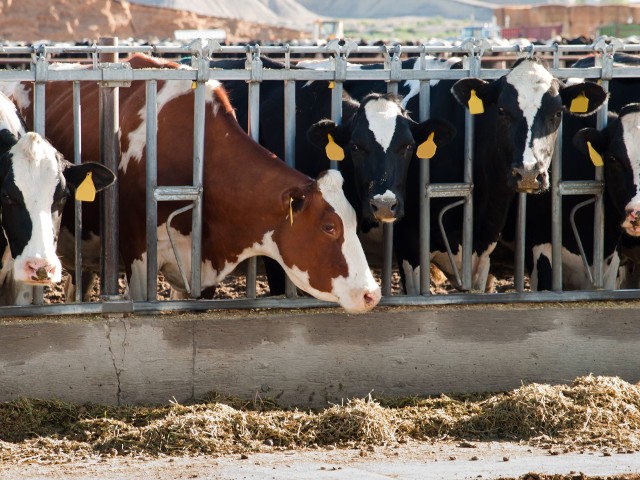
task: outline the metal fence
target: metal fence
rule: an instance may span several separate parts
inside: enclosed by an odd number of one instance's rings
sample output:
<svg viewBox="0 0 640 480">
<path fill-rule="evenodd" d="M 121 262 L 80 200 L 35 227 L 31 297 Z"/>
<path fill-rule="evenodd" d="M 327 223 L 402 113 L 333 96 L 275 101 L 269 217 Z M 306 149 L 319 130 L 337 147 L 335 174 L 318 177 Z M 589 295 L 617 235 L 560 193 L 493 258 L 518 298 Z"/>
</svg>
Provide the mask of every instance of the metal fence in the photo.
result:
<svg viewBox="0 0 640 480">
<path fill-rule="evenodd" d="M 132 302 L 117 295 L 118 262 L 117 251 L 117 192 L 107 199 L 103 239 L 102 302 L 76 303 L 43 305 L 41 288 L 36 295 L 35 305 L 0 307 L 0 315 L 40 315 L 78 313 L 112 313 L 249 308 L 294 308 L 332 305 L 307 297 L 298 297 L 291 283 L 287 285 L 287 298 L 266 297 L 256 298 L 256 258 L 249 263 L 246 297 L 232 300 L 199 300 L 169 301 L 157 299 L 156 237 L 157 201 L 189 200 L 193 218 L 192 273 L 187 280 L 193 297 L 200 293 L 200 259 L 202 180 L 202 154 L 204 142 L 204 83 L 210 79 L 247 81 L 249 88 L 250 132 L 254 139 L 258 138 L 261 81 L 283 81 L 285 86 L 285 162 L 295 166 L 295 81 L 333 80 L 331 118 L 339 123 L 341 119 L 343 85 L 346 80 L 377 80 L 388 82 L 388 91 L 397 92 L 399 82 L 412 79 L 420 82 L 419 121 L 428 119 L 430 102 L 429 80 L 459 79 L 471 76 L 495 80 L 509 71 L 502 68 L 482 68 L 482 60 L 492 56 L 542 55 L 549 59 L 551 73 L 559 78 L 599 79 L 606 90 L 610 79 L 640 77 L 640 67 L 613 67 L 613 52 L 640 52 L 640 45 L 627 45 L 616 39 L 602 37 L 590 46 L 564 45 L 517 47 L 490 46 L 486 40 L 469 39 L 456 46 L 401 46 L 363 47 L 351 42 L 334 41 L 323 47 L 265 46 L 221 46 L 215 42 L 196 41 L 184 47 L 136 46 L 100 45 L 77 47 L 48 46 L 4 48 L 2 53 L 31 56 L 30 68 L 23 70 L 0 70 L 0 81 L 34 81 L 34 130 L 45 135 L 45 83 L 62 81 L 73 82 L 76 163 L 81 162 L 79 115 L 80 95 L 79 82 L 100 82 L 102 119 L 109 125 L 108 132 L 101 132 L 101 144 L 114 146 L 106 155 L 111 166 L 117 165 L 117 146 L 112 136 L 116 134 L 117 124 L 113 108 L 118 98 L 118 90 L 135 80 L 145 81 L 147 98 L 147 190 L 148 302 Z M 597 168 L 593 181 L 569 182 L 561 180 L 560 134 L 551 170 L 551 189 L 553 197 L 553 292 L 524 292 L 524 250 L 526 194 L 519 194 L 517 241 L 515 257 L 515 293 L 463 293 L 435 295 L 429 293 L 430 199 L 444 196 L 463 204 L 463 269 L 458 275 L 463 289 L 468 290 L 471 284 L 471 257 L 473 206 L 472 198 L 473 124 L 471 115 L 467 112 L 465 122 L 465 172 L 463 182 L 456 184 L 433 184 L 429 182 L 429 162 L 420 162 L 420 181 L 425 188 L 420 207 L 423 221 L 420 228 L 421 260 L 420 296 L 391 295 L 392 257 L 392 225 L 384 225 L 384 261 L 382 271 L 383 305 L 408 305 L 640 299 L 640 290 L 603 291 L 603 168 Z M 194 154 L 194 183 L 181 187 L 158 186 L 156 180 L 156 105 L 157 81 L 187 79 L 195 83 Z M 561 242 L 561 204 L 563 195 L 592 195 L 595 202 L 595 234 L 593 290 L 562 292 Z M 117 62 L 117 57 L 135 52 L 192 57 L 192 68 L 176 70 L 157 69 L 133 70 Z M 464 57 L 463 70 L 401 69 L 401 60 L 406 55 L 418 56 L 424 66 L 427 55 L 455 55 Z M 50 69 L 50 58 L 67 53 L 84 53 L 93 60 L 90 69 Z M 351 70 L 346 67 L 351 53 L 382 54 L 386 68 L 378 70 Z M 330 70 L 289 70 L 293 54 L 332 58 Z M 246 58 L 245 68 L 240 70 L 215 70 L 209 68 L 209 61 L 228 54 Z M 598 53 L 595 67 L 582 69 L 566 68 L 561 65 L 568 54 L 589 54 Z M 283 57 L 286 68 L 281 70 L 264 69 L 260 55 Z M 598 112 L 598 127 L 605 126 L 607 117 L 605 108 Z M 76 235 L 76 271 L 80 273 L 79 235 Z M 81 207 L 76 204 L 77 232 L 80 228 Z"/>
</svg>

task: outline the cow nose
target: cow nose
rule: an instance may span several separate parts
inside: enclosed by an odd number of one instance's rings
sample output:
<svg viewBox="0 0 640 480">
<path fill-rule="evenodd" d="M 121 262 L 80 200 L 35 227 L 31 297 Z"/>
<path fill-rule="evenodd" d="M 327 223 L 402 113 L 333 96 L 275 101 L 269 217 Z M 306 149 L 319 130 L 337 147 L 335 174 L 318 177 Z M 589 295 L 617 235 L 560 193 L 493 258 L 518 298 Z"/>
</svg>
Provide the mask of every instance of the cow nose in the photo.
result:
<svg viewBox="0 0 640 480">
<path fill-rule="evenodd" d="M 370 202 L 371 211 L 376 219 L 383 222 L 394 222 L 397 218 L 397 214 L 398 200 L 394 196 L 393 198 L 373 198 Z"/>
<path fill-rule="evenodd" d="M 531 170 L 523 168 L 512 168 L 512 174 L 516 182 L 516 189 L 518 192 L 533 193 L 539 193 L 547 188 L 546 178 L 546 171 L 543 169 L 535 169 Z"/>
<path fill-rule="evenodd" d="M 54 277 L 56 266 L 52 265 L 45 260 L 41 259 L 34 259 L 26 262 L 25 267 L 28 278 L 34 281 L 38 281 L 40 282 L 49 280 Z"/>
<path fill-rule="evenodd" d="M 363 294 L 363 302 L 364 310 L 366 311 L 370 310 L 376 306 L 379 302 L 381 298 L 381 292 L 379 288 L 375 290 L 370 290 Z"/>
</svg>

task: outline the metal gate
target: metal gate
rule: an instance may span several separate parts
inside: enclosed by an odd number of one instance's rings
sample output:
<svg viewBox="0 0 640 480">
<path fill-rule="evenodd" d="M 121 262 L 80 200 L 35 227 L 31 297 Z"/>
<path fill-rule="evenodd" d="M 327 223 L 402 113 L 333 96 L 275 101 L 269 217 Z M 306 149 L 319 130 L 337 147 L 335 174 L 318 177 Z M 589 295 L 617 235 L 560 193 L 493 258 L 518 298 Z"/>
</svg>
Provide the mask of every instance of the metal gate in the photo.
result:
<svg viewBox="0 0 640 480">
<path fill-rule="evenodd" d="M 419 121 L 428 119 L 430 100 L 429 80 L 459 79 L 471 76 L 494 80 L 509 72 L 504 68 L 483 68 L 482 61 L 504 62 L 506 56 L 543 55 L 550 59 L 550 73 L 559 78 L 575 77 L 600 80 L 606 90 L 611 78 L 640 77 L 640 67 L 613 67 L 613 52 L 639 52 L 640 45 L 623 45 L 619 40 L 602 37 L 590 46 L 562 45 L 519 47 L 492 47 L 484 40 L 469 39 L 456 46 L 403 46 L 363 47 L 351 42 L 334 41 L 325 46 L 221 46 L 215 42 L 196 41 L 187 46 L 121 46 L 116 42 L 86 47 L 53 46 L 23 47 L 4 47 L 3 53 L 29 55 L 32 61 L 26 70 L 0 70 L 0 81 L 34 81 L 34 130 L 44 135 L 44 87 L 47 82 L 73 81 L 76 163 L 81 161 L 80 128 L 79 124 L 80 82 L 101 82 L 102 119 L 110 132 L 101 132 L 102 144 L 118 146 L 111 135 L 117 135 L 117 121 L 112 110 L 118 99 L 118 90 L 134 80 L 145 80 L 147 99 L 147 246 L 148 302 L 132 302 L 117 295 L 118 258 L 117 249 L 117 195 L 107 198 L 103 239 L 102 302 L 42 305 L 42 290 L 36 291 L 36 305 L 0 307 L 0 315 L 40 315 L 78 313 L 112 313 L 249 308 L 301 308 L 333 305 L 312 298 L 298 297 L 290 282 L 287 287 L 287 298 L 256 298 L 256 258 L 249 263 L 246 298 L 231 300 L 196 300 L 174 301 L 158 300 L 156 294 L 156 243 L 157 201 L 187 200 L 192 203 L 183 210 L 192 210 L 193 220 L 192 272 L 183 272 L 183 277 L 193 296 L 200 294 L 200 257 L 202 201 L 202 156 L 204 141 L 204 83 L 208 80 L 245 80 L 249 86 L 250 133 L 257 140 L 259 128 L 260 83 L 267 80 L 283 81 L 285 88 L 285 162 L 295 166 L 295 81 L 329 80 L 335 83 L 332 92 L 332 119 L 340 123 L 343 86 L 346 80 L 380 80 L 388 83 L 388 91 L 397 92 L 399 82 L 412 79 L 420 82 Z M 526 194 L 519 194 L 519 211 L 515 260 L 515 293 L 463 293 L 451 295 L 434 295 L 429 292 L 430 224 L 430 199 L 445 196 L 463 205 L 463 269 L 457 275 L 464 290 L 471 286 L 471 255 L 473 208 L 472 193 L 473 121 L 467 111 L 465 125 L 465 172 L 463 182 L 456 184 L 429 183 L 429 162 L 421 162 L 420 181 L 425 187 L 420 206 L 422 223 L 420 228 L 421 260 L 420 296 L 391 295 L 392 255 L 392 225 L 384 225 L 384 259 L 382 274 L 383 305 L 410 305 L 640 299 L 640 290 L 603 291 L 603 168 L 597 168 L 593 181 L 569 182 L 561 180 L 561 145 L 557 145 L 551 171 L 553 204 L 553 292 L 524 292 L 524 249 Z M 157 81 L 191 80 L 195 86 L 194 151 L 194 180 L 192 185 L 169 187 L 158 185 L 156 159 Z M 595 203 L 594 290 L 562 292 L 562 258 L 561 205 L 563 195 L 592 195 Z M 176 57 L 191 57 L 191 68 L 176 70 L 132 70 L 117 62 L 117 57 L 135 52 Z M 424 67 L 426 55 L 455 55 L 464 57 L 463 70 L 402 70 L 400 59 L 405 54 L 418 55 Z M 386 68 L 378 70 L 351 70 L 346 67 L 351 53 L 381 54 Z M 331 58 L 331 68 L 326 70 L 289 70 L 293 54 Z M 86 55 L 91 67 L 87 69 L 50 69 L 52 58 L 69 53 Z M 208 68 L 210 60 L 231 55 L 246 57 L 245 68 L 240 70 L 216 70 Z M 561 66 L 569 54 L 588 54 L 598 53 L 595 68 L 574 69 Z M 281 70 L 262 68 L 261 55 L 282 57 L 286 68 Z M 605 127 L 607 111 L 605 107 L 598 112 L 598 127 Z M 81 271 L 80 242 L 76 241 L 76 272 Z M 117 150 L 107 154 L 111 166 L 117 165 Z M 76 229 L 80 232 L 80 207 L 76 204 Z"/>
</svg>

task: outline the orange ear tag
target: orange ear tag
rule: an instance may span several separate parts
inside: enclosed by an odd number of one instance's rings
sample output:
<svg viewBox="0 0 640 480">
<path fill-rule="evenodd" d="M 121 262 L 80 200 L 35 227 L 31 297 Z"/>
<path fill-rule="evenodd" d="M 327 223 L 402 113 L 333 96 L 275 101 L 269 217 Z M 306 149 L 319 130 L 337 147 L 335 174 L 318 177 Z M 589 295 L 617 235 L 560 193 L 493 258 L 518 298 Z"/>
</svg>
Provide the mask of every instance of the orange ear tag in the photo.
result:
<svg viewBox="0 0 640 480">
<path fill-rule="evenodd" d="M 580 92 L 580 94 L 572 100 L 570 108 L 570 112 L 577 113 L 586 113 L 588 110 L 589 101 L 584 92 Z"/>
<path fill-rule="evenodd" d="M 416 153 L 417 157 L 421 159 L 431 159 L 435 155 L 437 148 L 435 141 L 433 140 L 434 136 L 434 132 L 431 132 L 427 140 L 418 146 Z"/>
<path fill-rule="evenodd" d="M 290 224 L 292 227 L 293 223 L 293 216 L 292 207 L 293 197 L 290 197 L 289 208 L 289 214 Z"/>
<path fill-rule="evenodd" d="M 484 108 L 482 100 L 478 97 L 475 90 L 471 88 L 470 97 L 468 103 L 469 112 L 473 115 L 480 114 L 484 113 Z"/>
<path fill-rule="evenodd" d="M 600 154 L 592 147 L 591 142 L 587 141 L 587 145 L 590 158 L 595 167 L 602 167 L 604 164 L 603 160 Z"/>
<path fill-rule="evenodd" d="M 345 156 L 343 148 L 337 144 L 335 142 L 331 134 L 328 134 L 328 143 L 325 148 L 326 154 L 329 159 L 333 161 L 342 161 Z"/>
<path fill-rule="evenodd" d="M 96 190 L 95 186 L 92 180 L 92 172 L 88 172 L 85 178 L 77 188 L 76 190 L 75 197 L 76 200 L 87 202 L 92 202 L 95 200 Z"/>
</svg>

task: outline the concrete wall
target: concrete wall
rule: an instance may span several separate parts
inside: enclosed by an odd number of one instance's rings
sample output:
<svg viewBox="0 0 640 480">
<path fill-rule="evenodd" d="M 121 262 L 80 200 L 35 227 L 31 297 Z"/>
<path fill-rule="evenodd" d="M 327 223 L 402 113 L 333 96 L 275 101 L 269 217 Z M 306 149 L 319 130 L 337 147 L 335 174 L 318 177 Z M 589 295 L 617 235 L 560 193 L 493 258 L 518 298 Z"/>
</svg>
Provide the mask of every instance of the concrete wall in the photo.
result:
<svg viewBox="0 0 640 480">
<path fill-rule="evenodd" d="M 125 403 L 184 401 L 214 391 L 252 399 L 255 395 L 277 398 L 282 405 L 319 406 L 372 392 L 378 395 L 421 395 L 460 391 L 492 391 L 516 388 L 523 382 L 565 383 L 588 373 L 619 376 L 634 383 L 640 379 L 640 311 L 637 303 L 602 303 L 591 307 L 543 305 L 458 307 L 380 308 L 367 315 L 353 316 L 336 309 L 307 312 L 236 312 L 177 315 L 137 316 L 109 319 L 80 317 L 0 320 L 0 402 L 23 396 L 47 398 L 54 397 L 74 402 Z"/>
</svg>

